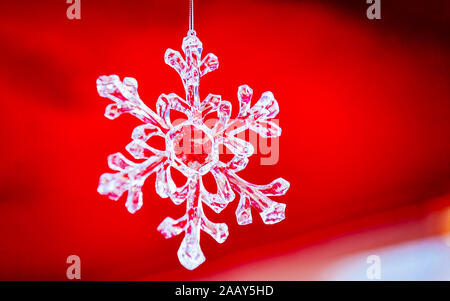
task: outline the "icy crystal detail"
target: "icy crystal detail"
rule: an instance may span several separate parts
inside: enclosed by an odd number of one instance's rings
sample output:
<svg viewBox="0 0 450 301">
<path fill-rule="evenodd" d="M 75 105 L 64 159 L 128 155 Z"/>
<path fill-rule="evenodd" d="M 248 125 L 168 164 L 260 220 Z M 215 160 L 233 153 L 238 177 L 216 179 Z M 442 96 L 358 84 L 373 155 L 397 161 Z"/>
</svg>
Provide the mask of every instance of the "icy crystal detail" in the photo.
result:
<svg viewBox="0 0 450 301">
<path fill-rule="evenodd" d="M 185 58 L 176 50 L 168 49 L 165 54 L 165 62 L 177 71 L 181 78 L 186 92 L 186 100 L 175 94 L 161 95 L 156 102 L 156 113 L 148 108 L 139 97 L 137 90 L 137 80 L 128 77 L 121 81 L 117 75 L 99 77 L 97 81 L 98 94 L 115 102 L 107 106 L 105 116 L 112 120 L 124 113 L 132 114 L 144 123 L 133 130 L 130 143 L 125 147 L 131 156 L 141 161 L 137 163 L 130 161 L 121 152 L 108 156 L 108 166 L 117 173 L 105 173 L 100 177 L 98 192 L 114 200 L 118 200 L 127 191 L 126 209 L 133 214 L 143 206 L 142 186 L 149 175 L 156 173 L 156 192 L 163 198 L 169 198 L 177 205 L 186 202 L 186 214 L 176 220 L 167 216 L 158 227 L 158 231 L 167 239 L 184 232 L 184 237 L 178 251 L 178 258 L 183 266 L 192 271 L 206 260 L 200 246 L 200 232 L 205 231 L 219 243 L 223 243 L 228 236 L 228 226 L 223 223 L 213 223 L 207 219 L 202 208 L 203 203 L 219 214 L 235 197 L 235 191 L 240 197 L 236 212 L 237 224 L 244 225 L 252 222 L 251 207 L 258 212 L 264 223 L 271 224 L 279 222 L 285 218 L 285 204 L 274 202 L 268 196 L 284 195 L 289 187 L 289 182 L 280 178 L 267 185 L 254 185 L 241 178 L 235 174 L 245 168 L 254 150 L 251 144 L 235 136 L 248 129 L 266 138 L 281 136 L 281 129 L 272 120 L 279 112 L 278 103 L 271 92 L 265 92 L 255 104 L 251 106 L 253 91 L 248 85 L 240 86 L 237 94 L 240 105 L 238 117 L 230 123 L 231 104 L 221 99 L 220 95 L 209 94 L 202 102 L 199 95 L 199 83 L 202 76 L 217 69 L 219 65 L 217 57 L 210 53 L 201 60 L 202 44 L 196 35 L 185 37 L 182 44 Z M 215 178 L 218 192 L 214 194 L 207 191 L 202 182 L 202 176 L 210 172 Z M 225 163 L 219 160 L 219 144 L 223 144 L 235 154 L 231 162 Z M 171 178 L 171 168 L 175 168 L 187 177 L 187 183 L 179 188 Z M 154 136 L 162 136 L 166 140 L 165 150 L 159 150 L 147 145 L 148 140 Z M 177 125 L 171 124 L 170 113 L 172 109 L 184 113 L 187 117 L 186 121 Z M 205 115 L 216 112 L 218 120 L 211 129 L 204 124 Z"/>
</svg>

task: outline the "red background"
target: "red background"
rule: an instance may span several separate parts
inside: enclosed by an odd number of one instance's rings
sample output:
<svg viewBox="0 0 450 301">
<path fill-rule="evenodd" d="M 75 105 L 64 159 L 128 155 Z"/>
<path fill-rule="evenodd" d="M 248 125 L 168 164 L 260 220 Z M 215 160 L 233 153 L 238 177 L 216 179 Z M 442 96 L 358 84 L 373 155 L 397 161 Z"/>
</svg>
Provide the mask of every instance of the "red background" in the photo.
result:
<svg viewBox="0 0 450 301">
<path fill-rule="evenodd" d="M 33 280 L 66 279 L 66 257 L 76 253 L 82 260 L 82 278 L 86 280 L 189 279 L 211 275 L 259 258 L 268 257 L 350 232 L 423 215 L 450 205 L 450 121 L 449 1 L 382 1 L 382 20 L 367 20 L 365 1 L 197 1 L 196 6 L 196 29 L 204 47 L 204 54 L 211 52 L 219 56 L 220 68 L 202 79 L 200 92 L 203 98 L 209 93 L 220 94 L 237 108 L 236 94 L 238 85 L 249 84 L 257 96 L 268 90 L 273 91 L 280 105 L 280 160 L 275 166 L 260 166 L 260 157 L 255 155 L 240 176 L 251 182 L 263 184 L 281 176 L 292 183 L 287 195 L 273 199 L 287 204 L 286 220 L 276 225 L 264 225 L 256 214 L 252 226 L 238 226 L 234 218 L 235 202 L 219 215 L 210 210 L 205 211 L 212 221 L 227 223 L 230 229 L 229 239 L 221 246 L 206 235 L 202 235 L 202 245 L 207 261 L 195 271 L 187 271 L 179 263 L 175 254 L 183 236 L 165 240 L 155 229 L 166 216 L 180 217 L 185 209 L 157 196 L 154 190 L 154 175 L 148 179 L 144 191 L 144 207 L 133 216 L 126 211 L 123 199 L 114 202 L 96 193 L 99 175 L 108 171 L 106 156 L 124 149 L 138 120 L 128 115 L 111 122 L 102 115 L 109 101 L 98 96 L 95 84 L 97 76 L 113 74 L 137 78 L 142 99 L 153 109 L 159 94 L 173 92 L 184 95 L 178 75 L 162 60 L 167 47 L 181 51 L 181 42 L 187 30 L 187 1 L 82 0 L 81 20 L 67 20 L 65 0 L 48 1 L 0 1 L 0 138 L 2 142 L 0 150 L 0 279 Z"/>
</svg>

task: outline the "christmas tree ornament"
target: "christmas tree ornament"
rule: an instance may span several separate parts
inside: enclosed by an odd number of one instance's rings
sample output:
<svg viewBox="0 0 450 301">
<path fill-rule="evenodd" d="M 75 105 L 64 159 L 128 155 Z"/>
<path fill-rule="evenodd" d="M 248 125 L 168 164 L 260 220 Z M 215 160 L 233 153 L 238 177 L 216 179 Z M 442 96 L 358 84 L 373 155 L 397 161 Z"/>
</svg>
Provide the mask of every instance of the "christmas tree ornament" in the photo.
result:
<svg viewBox="0 0 450 301">
<path fill-rule="evenodd" d="M 169 198 L 177 205 L 186 203 L 186 214 L 177 220 L 167 216 L 158 227 L 158 231 L 167 239 L 184 232 L 184 237 L 178 251 L 178 257 L 181 264 L 188 269 L 193 270 L 206 260 L 200 246 L 200 232 L 204 231 L 213 237 L 217 242 L 222 243 L 227 239 L 229 233 L 226 223 L 213 223 L 205 216 L 202 205 L 206 205 L 219 214 L 235 197 L 235 192 L 240 195 L 236 211 L 237 224 L 242 225 L 252 223 L 251 207 L 257 211 L 265 224 L 273 224 L 285 219 L 285 204 L 272 201 L 268 196 L 277 196 L 285 194 L 290 185 L 286 180 L 279 178 L 266 185 L 255 185 L 240 178 L 237 173 L 245 168 L 254 149 L 251 143 L 237 137 L 239 133 L 250 130 L 265 138 L 279 137 L 282 129 L 272 120 L 279 112 L 278 103 L 271 92 L 265 92 L 255 104 L 251 106 L 253 91 L 249 86 L 243 85 L 238 88 L 239 112 L 236 119 L 231 120 L 231 103 L 222 99 L 220 95 L 210 94 L 202 101 L 199 94 L 200 78 L 219 67 L 218 58 L 212 54 L 208 54 L 202 59 L 202 43 L 195 34 L 193 23 L 193 8 L 191 0 L 189 12 L 189 31 L 182 44 L 184 59 L 178 51 L 168 49 L 165 54 L 165 62 L 177 71 L 183 83 L 186 94 L 185 99 L 173 93 L 160 95 L 156 103 L 156 113 L 147 107 L 139 97 L 135 78 L 125 77 L 122 82 L 117 75 L 100 76 L 96 82 L 99 95 L 114 101 L 106 107 L 105 116 L 112 120 L 124 113 L 129 113 L 144 122 L 134 129 L 131 136 L 132 140 L 125 148 L 139 163 L 133 162 L 120 153 L 111 154 L 108 158 L 108 166 L 117 173 L 105 173 L 100 177 L 98 192 L 114 200 L 118 200 L 124 193 L 128 191 L 125 205 L 130 213 L 135 213 L 143 206 L 142 188 L 146 179 L 152 174 L 156 173 L 155 188 L 161 198 Z M 201 177 L 211 172 L 217 184 L 217 193 L 208 193 L 203 184 Z M 151 147 L 147 142 L 152 136 L 159 136 L 165 139 L 165 151 Z M 186 184 L 180 187 L 176 185 L 171 176 L 171 169 L 178 169 L 187 179 Z M 233 152 L 233 158 L 228 162 L 219 161 L 219 149 L 224 145 Z M 173 124 L 170 117 L 171 109 L 185 114 L 188 119 L 178 124 Z M 218 115 L 213 127 L 206 126 L 205 121 L 210 114 Z"/>
</svg>

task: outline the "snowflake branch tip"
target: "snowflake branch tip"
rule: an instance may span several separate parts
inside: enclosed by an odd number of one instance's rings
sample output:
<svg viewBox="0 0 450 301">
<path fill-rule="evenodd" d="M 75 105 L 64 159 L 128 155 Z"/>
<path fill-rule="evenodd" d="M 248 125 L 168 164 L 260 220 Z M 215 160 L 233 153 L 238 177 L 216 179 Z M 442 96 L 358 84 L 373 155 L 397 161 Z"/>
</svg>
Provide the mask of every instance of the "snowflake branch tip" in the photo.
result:
<svg viewBox="0 0 450 301">
<path fill-rule="evenodd" d="M 127 179 L 120 174 L 105 173 L 100 176 L 99 185 L 97 189 L 98 193 L 102 195 L 108 196 L 111 200 L 117 201 L 123 194 L 127 189 Z"/>
<path fill-rule="evenodd" d="M 216 56 L 210 52 L 203 60 L 201 63 L 200 68 L 200 75 L 203 76 L 210 72 L 211 72 L 218 69 L 219 67 L 219 62 L 217 56 Z"/>
<path fill-rule="evenodd" d="M 236 212 L 237 222 L 241 225 L 249 224 L 252 222 L 251 207 L 253 207 L 260 215 L 265 224 L 273 224 L 282 221 L 285 217 L 285 211 L 286 205 L 282 203 L 278 203 L 273 201 L 268 198 L 269 195 L 281 195 L 285 194 L 289 187 L 289 182 L 281 178 L 277 179 L 266 185 L 258 185 L 252 184 L 238 177 L 233 171 L 223 170 L 227 177 L 233 189 L 239 192 L 241 196 Z"/>
<path fill-rule="evenodd" d="M 169 48 L 169 49 L 166 50 L 165 55 L 165 63 L 177 71 L 180 75 L 185 71 L 186 67 L 186 63 L 179 52 Z"/>
<path fill-rule="evenodd" d="M 133 214 L 141 208 L 143 204 L 143 195 L 141 189 L 141 187 L 135 186 L 134 186 L 129 189 L 127 200 L 125 204 L 126 207 L 128 211 L 132 214 Z"/>
<path fill-rule="evenodd" d="M 148 159 L 153 156 L 160 156 L 160 157 L 165 155 L 165 152 L 157 150 L 149 146 L 148 144 L 141 140 L 133 140 L 126 146 L 126 150 L 136 159 Z"/>
<path fill-rule="evenodd" d="M 210 221 L 205 216 L 202 217 L 201 229 L 207 233 L 219 243 L 224 243 L 227 238 L 229 234 L 228 230 L 228 226 L 224 223 L 214 223 Z"/>
<path fill-rule="evenodd" d="M 165 128 L 167 127 L 158 115 L 147 107 L 140 98 L 137 91 L 137 82 L 134 78 L 126 77 L 122 83 L 117 75 L 111 75 L 109 76 L 100 76 L 97 80 L 97 90 L 100 96 L 111 99 L 116 104 L 109 104 L 104 115 L 110 119 L 114 119 L 124 113 L 132 114 L 144 122 Z"/>
<path fill-rule="evenodd" d="M 186 235 L 183 240 L 178 250 L 177 254 L 180 262 L 183 266 L 189 270 L 193 270 L 203 263 L 206 259 L 200 247 L 199 240 L 193 239 L 189 236 Z"/>
<path fill-rule="evenodd" d="M 156 126 L 152 124 L 146 124 L 138 126 L 133 130 L 131 138 L 134 140 L 139 140 L 146 141 L 150 138 L 154 136 L 157 136 L 164 137 L 164 135 L 159 127 Z"/>
<path fill-rule="evenodd" d="M 158 227 L 157 230 L 167 239 L 175 236 L 178 235 L 185 230 L 186 225 L 187 221 L 187 215 L 184 215 L 183 217 L 177 220 L 175 220 L 169 217 L 166 217 L 163 221 Z"/>
<path fill-rule="evenodd" d="M 117 201 L 122 196 L 125 191 L 128 191 L 128 196 L 125 205 L 127 209 L 130 213 L 134 213 L 142 207 L 143 203 L 143 198 L 141 189 L 147 177 L 152 173 L 158 169 L 161 164 L 163 164 L 164 158 L 157 156 L 150 157 L 145 161 L 141 163 L 134 163 L 127 159 L 120 153 L 109 155 L 108 160 L 108 164 L 111 169 L 118 171 L 119 172 L 113 174 L 109 173 L 105 173 L 100 177 L 99 184 L 97 191 L 101 194 L 106 196 L 113 200 Z"/>
</svg>

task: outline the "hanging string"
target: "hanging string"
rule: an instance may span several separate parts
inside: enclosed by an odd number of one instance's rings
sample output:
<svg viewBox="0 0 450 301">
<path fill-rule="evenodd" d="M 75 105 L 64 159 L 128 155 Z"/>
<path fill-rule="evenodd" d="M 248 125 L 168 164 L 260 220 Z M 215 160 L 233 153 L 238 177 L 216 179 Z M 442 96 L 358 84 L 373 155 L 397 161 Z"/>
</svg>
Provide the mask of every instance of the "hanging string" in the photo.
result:
<svg viewBox="0 0 450 301">
<path fill-rule="evenodd" d="M 189 28 L 188 35 L 196 35 L 196 33 L 194 29 L 194 9 L 193 0 L 189 0 Z"/>
</svg>

